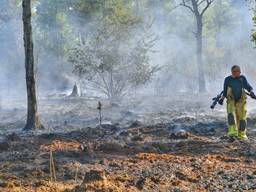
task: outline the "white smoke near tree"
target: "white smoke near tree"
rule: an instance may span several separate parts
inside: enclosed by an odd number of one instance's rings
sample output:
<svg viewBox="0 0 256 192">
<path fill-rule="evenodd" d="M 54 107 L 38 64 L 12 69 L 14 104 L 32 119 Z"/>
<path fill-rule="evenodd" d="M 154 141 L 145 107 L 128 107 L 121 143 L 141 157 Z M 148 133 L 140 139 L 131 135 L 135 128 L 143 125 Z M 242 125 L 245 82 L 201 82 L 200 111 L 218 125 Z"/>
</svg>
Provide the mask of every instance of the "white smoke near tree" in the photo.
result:
<svg viewBox="0 0 256 192">
<path fill-rule="evenodd" d="M 46 1 L 35 3 L 33 16 L 36 72 L 38 83 L 39 95 L 44 95 L 53 92 L 62 92 L 71 91 L 74 84 L 79 82 L 79 76 L 75 75 L 73 65 L 69 60 L 70 51 L 78 46 L 81 41 L 89 42 L 96 38 L 95 33 L 104 16 L 109 10 L 104 8 L 103 4 L 95 5 L 89 9 L 81 6 L 80 1 L 65 1 L 65 3 Z M 198 82 L 195 49 L 195 19 L 189 11 L 181 7 L 176 7 L 180 1 L 147 1 L 138 3 L 127 4 L 135 16 L 141 19 L 141 25 L 151 24 L 146 30 L 146 34 L 153 34 L 153 39 L 157 37 L 147 55 L 147 62 L 150 67 L 158 66 L 160 70 L 155 73 L 146 84 L 139 86 L 137 91 L 143 90 L 143 93 L 165 95 L 170 95 L 174 92 L 197 92 Z M 253 81 L 255 72 L 253 67 L 256 55 L 253 43 L 251 41 L 251 35 L 253 26 L 252 19 L 253 11 L 247 6 L 246 2 L 216 0 L 206 13 L 204 21 L 203 48 L 203 58 L 208 92 L 215 92 L 222 89 L 223 78 L 229 74 L 230 67 L 234 64 L 241 65 L 243 72 L 247 75 L 249 80 Z M 0 36 L 1 44 L 0 48 L 1 82 L 1 96 L 21 96 L 25 99 L 24 56 L 22 39 L 21 6 L 19 2 L 3 0 L 1 4 L 0 23 Z M 120 54 L 116 56 L 116 63 L 121 65 L 128 64 L 129 60 L 121 62 L 122 57 L 133 53 L 125 50 L 127 41 L 119 41 Z M 139 48 L 139 37 L 143 42 L 143 35 L 135 35 L 144 33 L 142 27 L 134 30 L 134 37 L 130 39 L 131 47 Z M 133 55 L 131 59 L 137 57 Z"/>
</svg>

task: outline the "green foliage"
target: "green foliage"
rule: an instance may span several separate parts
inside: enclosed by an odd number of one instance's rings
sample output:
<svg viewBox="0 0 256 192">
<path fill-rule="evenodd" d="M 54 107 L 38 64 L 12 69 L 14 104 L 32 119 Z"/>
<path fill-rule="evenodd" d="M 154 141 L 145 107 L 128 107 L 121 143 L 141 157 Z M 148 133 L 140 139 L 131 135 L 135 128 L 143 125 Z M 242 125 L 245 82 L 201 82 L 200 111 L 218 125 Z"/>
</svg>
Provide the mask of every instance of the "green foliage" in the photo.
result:
<svg viewBox="0 0 256 192">
<path fill-rule="evenodd" d="M 67 52 L 73 44 L 75 38 L 72 33 L 72 29 L 70 24 L 68 22 L 69 12 L 69 8 L 72 4 L 68 0 L 64 1 L 58 0 L 53 1 L 49 0 L 41 1 L 35 7 L 36 11 L 35 15 L 36 23 L 37 27 L 35 32 L 36 38 L 42 48 L 46 49 L 54 55 L 61 57 L 65 56 Z"/>
<path fill-rule="evenodd" d="M 99 74 L 105 78 L 106 82 L 110 82 L 111 73 L 115 81 L 125 82 L 124 90 L 147 83 L 157 69 L 149 64 L 153 61 L 161 65 L 166 77 L 177 75 L 190 79 L 196 78 L 197 73 L 195 59 L 195 39 L 196 27 L 195 19 L 192 13 L 183 7 L 175 7 L 182 1 L 166 0 L 43 0 L 34 0 L 33 19 L 33 29 L 36 49 L 36 56 L 43 59 L 47 58 L 47 64 L 53 66 L 56 71 L 56 66 L 63 63 L 66 67 L 65 73 L 71 73 L 71 66 L 65 63 L 67 56 L 73 64 L 73 73 L 82 81 L 96 81 L 95 76 L 103 81 Z M 239 14 L 244 13 L 233 1 L 225 0 L 215 0 L 211 6 L 204 15 L 203 42 L 203 49 L 204 69 L 208 79 L 214 79 L 220 68 L 232 62 L 236 63 L 243 59 L 242 55 L 247 53 L 249 42 L 243 30 L 243 19 Z M 11 10 L 8 15 L 17 15 L 21 9 L 21 0 L 10 0 Z M 155 38 L 151 33 L 159 35 L 159 40 L 156 46 L 160 58 L 151 57 Z M 1 19 L 8 19 L 3 10 L 0 14 L 0 30 L 3 22 Z M 256 42 L 256 27 L 252 34 L 252 41 Z M 239 40 L 232 37 L 235 30 Z M 238 34 L 239 26 L 243 34 Z M 252 19 L 256 25 L 256 16 Z"/>
<path fill-rule="evenodd" d="M 232 7 L 229 0 L 216 0 L 215 2 L 206 14 L 205 17 L 205 31 L 204 35 L 208 37 L 216 37 L 218 33 L 222 33 L 227 32 L 233 28 L 237 24 L 236 22 L 238 21 L 233 20 L 235 11 Z"/>
<path fill-rule="evenodd" d="M 221 67 L 226 66 L 227 62 L 226 58 L 230 52 L 230 48 L 231 44 L 227 45 L 225 41 L 230 34 L 231 34 L 233 29 L 237 26 L 241 24 L 241 21 L 236 16 L 236 10 L 231 4 L 230 0 L 215 0 L 215 2 L 209 10 L 205 16 L 204 38 L 205 40 L 205 55 L 204 53 L 206 63 L 205 68 L 206 74 L 209 79 L 214 79 L 218 78 L 219 72 Z M 236 42 L 233 43 L 236 44 Z"/>
<path fill-rule="evenodd" d="M 252 35 L 252 40 L 256 45 L 256 12 L 255 10 L 253 19 L 254 25 L 254 29 Z"/>
<path fill-rule="evenodd" d="M 105 12 L 104 18 L 98 23 L 98 27 L 94 35 L 89 38 L 91 39 L 82 40 L 70 53 L 69 61 L 73 63 L 74 68 L 73 72 L 81 79 L 85 79 L 92 84 L 95 89 L 105 94 L 111 99 L 121 97 L 129 88 L 142 85 L 149 81 L 156 70 L 156 68 L 149 65 L 149 54 L 152 50 L 155 41 L 154 36 L 150 35 L 146 32 L 146 26 L 142 23 L 140 18 L 135 15 L 131 5 L 122 0 L 116 0 L 106 5 L 107 12 Z M 142 33 L 137 31 L 143 31 Z M 142 28 L 143 25 L 145 29 Z"/>
</svg>

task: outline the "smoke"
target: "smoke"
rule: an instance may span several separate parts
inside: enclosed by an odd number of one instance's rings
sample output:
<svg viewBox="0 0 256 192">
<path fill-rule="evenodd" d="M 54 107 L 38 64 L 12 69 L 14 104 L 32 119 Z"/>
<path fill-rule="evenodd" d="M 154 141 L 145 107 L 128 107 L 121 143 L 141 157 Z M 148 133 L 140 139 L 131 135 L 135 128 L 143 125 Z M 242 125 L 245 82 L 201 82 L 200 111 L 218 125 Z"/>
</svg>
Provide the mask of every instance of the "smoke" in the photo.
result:
<svg viewBox="0 0 256 192">
<path fill-rule="evenodd" d="M 150 54 L 150 64 L 160 66 L 161 70 L 154 76 L 149 85 L 143 89 L 143 93 L 163 95 L 171 95 L 175 92 L 196 92 L 198 84 L 197 68 L 196 61 L 196 46 L 194 33 L 196 29 L 195 20 L 192 14 L 187 9 L 180 7 L 173 10 L 170 5 L 162 6 L 160 2 L 156 3 L 147 4 L 146 7 L 138 9 L 140 17 L 143 17 L 144 22 L 149 22 L 153 19 L 153 26 L 149 29 L 152 34 L 158 37 L 154 47 L 155 52 Z M 39 95 L 44 95 L 50 92 L 59 92 L 71 89 L 77 78 L 72 73 L 72 65 L 68 62 L 67 53 L 80 39 L 81 36 L 89 38 L 95 30 L 97 23 L 102 15 L 98 14 L 90 15 L 77 10 L 73 7 L 71 1 L 67 6 L 56 11 L 57 17 L 59 17 L 61 22 L 56 22 L 56 18 L 49 14 L 45 14 L 44 9 L 49 8 L 43 2 L 40 4 L 36 4 L 35 13 L 33 19 L 36 71 L 38 85 Z M 255 66 L 256 52 L 250 36 L 253 25 L 252 20 L 252 12 L 245 3 L 238 4 L 230 2 L 229 10 L 222 10 L 225 14 L 226 22 L 222 23 L 221 30 L 216 29 L 216 26 L 210 27 L 211 19 L 214 7 L 220 0 L 216 0 L 205 16 L 206 27 L 203 40 L 204 56 L 204 64 L 208 91 L 212 94 L 221 91 L 223 82 L 225 76 L 229 75 L 231 66 L 237 64 L 241 66 L 243 72 L 254 85 L 255 75 Z M 21 5 L 15 7 L 9 0 L 2 0 L 0 10 L 0 63 L 1 67 L 0 74 L 1 97 L 16 97 L 25 98 L 26 94 L 25 83 L 23 40 L 23 32 L 21 12 Z M 64 10 L 67 16 L 62 16 Z M 215 36 L 218 37 L 218 42 L 216 42 Z"/>
<path fill-rule="evenodd" d="M 249 8 L 245 2 L 240 1 L 239 5 L 235 2 L 227 2 L 219 6 L 219 4 L 226 1 L 216 0 L 206 13 L 204 17 L 203 52 L 204 69 L 206 76 L 207 89 L 209 93 L 222 91 L 224 77 L 230 75 L 230 66 L 237 64 L 241 66 L 243 72 L 248 78 L 252 84 L 255 79 L 254 63 L 256 55 L 253 43 L 251 42 L 252 20 L 253 11 Z M 162 63 L 163 69 L 158 75 L 156 86 L 158 88 L 162 85 L 162 89 L 171 94 L 174 91 L 186 91 L 193 92 L 198 89 L 198 82 L 196 61 L 195 57 L 196 53 L 195 37 L 193 33 L 197 30 L 194 16 L 188 9 L 180 7 L 170 12 L 162 13 L 159 19 L 155 21 L 154 28 L 154 32 L 160 36 L 160 40 L 156 46 L 158 53 L 154 56 L 154 62 Z M 220 18 L 216 15 L 219 11 Z M 218 18 L 220 23 L 216 23 Z M 220 24 L 219 28 L 215 25 Z"/>
<path fill-rule="evenodd" d="M 0 43 L 1 41 L 0 50 L 0 64 L 1 66 L 0 75 L 1 97 L 4 98 L 12 96 L 13 97 L 21 97 L 26 96 L 25 86 L 25 82 L 24 57 L 23 42 L 22 38 L 23 34 L 22 31 L 21 12 L 13 9 L 12 4 L 7 0 L 2 0 L 0 8 Z"/>
</svg>

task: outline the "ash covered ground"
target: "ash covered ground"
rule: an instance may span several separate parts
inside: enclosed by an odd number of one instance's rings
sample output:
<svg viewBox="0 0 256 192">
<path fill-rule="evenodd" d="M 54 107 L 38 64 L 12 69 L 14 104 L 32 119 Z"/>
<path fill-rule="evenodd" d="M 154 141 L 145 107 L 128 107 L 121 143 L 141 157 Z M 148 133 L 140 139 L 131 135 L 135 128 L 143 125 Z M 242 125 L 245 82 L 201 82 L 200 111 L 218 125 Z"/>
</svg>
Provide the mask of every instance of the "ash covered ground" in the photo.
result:
<svg viewBox="0 0 256 192">
<path fill-rule="evenodd" d="M 227 130 L 225 107 L 220 105 L 213 111 L 209 109 L 211 95 L 192 95 L 180 94 L 175 98 L 157 96 L 125 99 L 121 102 L 112 102 L 95 98 L 71 98 L 55 97 L 40 99 L 39 106 L 40 115 L 46 130 L 27 133 L 21 131 L 25 124 L 26 103 L 20 100 L 14 99 L 3 102 L 0 117 L 0 191 L 36 191 L 40 192 L 47 191 L 65 192 L 100 191 L 183 191 L 256 191 L 256 130 L 255 126 L 256 120 L 256 103 L 248 100 L 248 131 L 249 141 L 231 141 L 224 136 Z M 99 100 L 103 103 L 102 115 L 102 126 L 99 125 L 99 112 L 96 108 Z"/>
</svg>

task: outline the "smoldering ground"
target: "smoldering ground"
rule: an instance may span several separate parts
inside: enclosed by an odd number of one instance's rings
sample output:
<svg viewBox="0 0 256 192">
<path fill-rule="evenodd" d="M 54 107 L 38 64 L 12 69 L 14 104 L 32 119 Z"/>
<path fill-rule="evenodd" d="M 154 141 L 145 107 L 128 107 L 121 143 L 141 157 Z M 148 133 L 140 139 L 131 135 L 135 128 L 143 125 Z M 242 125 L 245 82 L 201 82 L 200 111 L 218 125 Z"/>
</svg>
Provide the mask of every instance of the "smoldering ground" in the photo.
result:
<svg viewBox="0 0 256 192">
<path fill-rule="evenodd" d="M 1 73 L 0 79 L 2 104 L 0 118 L 0 190 L 47 191 L 51 190 L 60 191 L 66 190 L 75 191 L 92 190 L 111 191 L 175 191 L 183 189 L 185 191 L 220 190 L 255 190 L 255 133 L 255 101 L 248 99 L 248 135 L 251 142 L 245 143 L 237 141 L 231 143 L 224 136 L 227 130 L 225 106 L 217 106 L 215 110 L 210 110 L 211 98 L 222 90 L 224 77 L 229 75 L 232 64 L 239 64 L 253 87 L 255 86 L 254 65 L 256 53 L 250 40 L 251 31 L 253 27 L 251 11 L 243 4 L 230 4 L 229 9 L 221 10 L 226 23 L 217 29 L 211 16 L 219 9 L 210 9 L 208 15 L 205 19 L 204 46 L 204 62 L 207 84 L 207 93 L 198 93 L 198 80 L 195 59 L 195 21 L 189 11 L 180 7 L 173 10 L 174 5 L 166 5 L 164 9 L 157 3 L 148 5 L 139 9 L 140 16 L 148 23 L 152 22 L 152 26 L 146 30 L 157 37 L 150 55 L 149 65 L 156 65 L 160 68 L 145 85 L 128 89 L 124 97 L 118 100 L 111 100 L 97 91 L 85 90 L 83 96 L 75 98 L 68 97 L 78 79 L 72 72 L 73 68 L 66 54 L 78 39 L 92 38 L 98 20 L 102 15 L 82 13 L 70 1 L 67 7 L 59 6 L 51 19 L 47 17 L 48 0 L 36 5 L 33 20 L 37 86 L 40 118 L 46 129 L 28 133 L 22 132 L 26 116 L 26 100 L 24 73 L 21 16 L 19 3 L 16 12 L 8 13 L 8 20 L 1 20 L 0 31 L 1 47 L 0 55 Z M 102 124 L 101 126 L 98 107 L 99 100 L 102 104 Z M 0 1 L 8 7 L 11 1 Z M 52 169 L 56 171 L 57 182 L 54 179 Z M 68 17 L 63 17 L 63 10 L 68 11 Z M 55 163 L 55 167 L 49 167 L 50 161 Z M 71 44 L 66 44 L 67 39 L 72 39 Z M 70 32 L 61 33 L 68 28 Z M 61 49 L 63 44 L 69 48 Z M 142 33 L 140 28 L 134 31 Z M 55 15 L 61 22 L 56 22 Z M 54 161 L 49 156 L 52 152 Z M 237 185 L 233 180 L 239 180 Z M 42 36 L 42 30 L 46 35 Z"/>
</svg>

